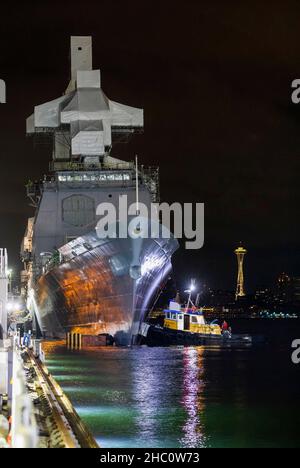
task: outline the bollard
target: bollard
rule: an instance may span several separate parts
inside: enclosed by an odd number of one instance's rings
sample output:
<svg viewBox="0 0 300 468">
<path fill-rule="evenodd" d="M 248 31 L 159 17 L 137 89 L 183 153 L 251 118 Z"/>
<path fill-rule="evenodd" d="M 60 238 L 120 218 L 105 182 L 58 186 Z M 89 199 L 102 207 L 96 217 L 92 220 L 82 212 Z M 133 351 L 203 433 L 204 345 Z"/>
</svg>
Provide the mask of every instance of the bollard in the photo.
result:
<svg viewBox="0 0 300 468">
<path fill-rule="evenodd" d="M 36 340 L 32 340 L 33 352 L 34 356 L 37 358 L 41 357 L 40 356 L 41 350 L 41 340 L 39 339 L 34 339 Z"/>
<path fill-rule="evenodd" d="M 81 349 L 82 345 L 82 335 L 79 333 L 67 333 L 66 336 L 66 346 L 70 349 Z"/>
<path fill-rule="evenodd" d="M 82 345 L 82 335 L 79 333 L 67 333 L 66 336 L 66 344 L 67 348 L 72 349 L 81 349 Z"/>
</svg>

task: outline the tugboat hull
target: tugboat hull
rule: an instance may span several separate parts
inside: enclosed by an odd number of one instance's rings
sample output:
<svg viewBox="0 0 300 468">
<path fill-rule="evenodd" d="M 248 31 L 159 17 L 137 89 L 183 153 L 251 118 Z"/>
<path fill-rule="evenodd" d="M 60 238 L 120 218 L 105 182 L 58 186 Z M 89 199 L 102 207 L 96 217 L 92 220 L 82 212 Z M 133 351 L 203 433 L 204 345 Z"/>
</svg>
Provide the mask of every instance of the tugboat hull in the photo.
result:
<svg viewBox="0 0 300 468">
<path fill-rule="evenodd" d="M 232 335 L 226 334 L 218 336 L 196 333 L 192 333 L 185 331 L 172 330 L 157 326 L 150 325 L 141 340 L 142 344 L 145 344 L 149 346 L 174 346 L 178 345 L 185 346 L 202 346 L 209 345 L 227 347 L 238 346 L 252 346 L 252 337 L 248 335 Z"/>
</svg>

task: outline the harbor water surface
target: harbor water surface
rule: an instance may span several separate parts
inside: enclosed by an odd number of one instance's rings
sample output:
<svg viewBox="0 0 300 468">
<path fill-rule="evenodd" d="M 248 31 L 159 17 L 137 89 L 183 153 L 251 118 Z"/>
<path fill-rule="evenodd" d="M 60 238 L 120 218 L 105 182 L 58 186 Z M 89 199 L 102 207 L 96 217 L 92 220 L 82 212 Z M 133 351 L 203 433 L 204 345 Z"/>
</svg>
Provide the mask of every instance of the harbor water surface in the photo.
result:
<svg viewBox="0 0 300 468">
<path fill-rule="evenodd" d="M 129 447 L 207 448 L 212 447 L 300 447 L 299 433 L 300 415 L 299 397 L 300 393 L 300 367 L 292 364 L 290 348 L 268 347 L 242 349 L 198 348 L 105 348 L 75 351 L 68 350 L 63 346 L 48 344 L 46 350 L 48 368 L 70 398 L 79 414 L 92 431 L 99 445 L 104 448 Z"/>
</svg>

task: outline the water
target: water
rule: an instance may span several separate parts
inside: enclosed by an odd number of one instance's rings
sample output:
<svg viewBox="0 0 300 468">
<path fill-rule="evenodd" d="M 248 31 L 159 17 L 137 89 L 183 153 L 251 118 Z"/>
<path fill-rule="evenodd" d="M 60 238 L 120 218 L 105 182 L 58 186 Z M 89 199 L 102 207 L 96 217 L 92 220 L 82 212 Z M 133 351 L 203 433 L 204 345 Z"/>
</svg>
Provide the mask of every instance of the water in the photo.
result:
<svg viewBox="0 0 300 468">
<path fill-rule="evenodd" d="M 300 447 L 299 429 L 300 425 L 300 367 L 291 363 L 291 350 L 287 347 L 281 348 L 269 346 L 255 349 L 185 348 L 138 348 L 132 349 L 106 348 L 68 352 L 64 347 L 50 345 L 47 350 L 47 366 L 72 401 L 78 413 L 90 428 L 101 447 L 169 447 L 195 448 L 201 447 Z"/>
</svg>

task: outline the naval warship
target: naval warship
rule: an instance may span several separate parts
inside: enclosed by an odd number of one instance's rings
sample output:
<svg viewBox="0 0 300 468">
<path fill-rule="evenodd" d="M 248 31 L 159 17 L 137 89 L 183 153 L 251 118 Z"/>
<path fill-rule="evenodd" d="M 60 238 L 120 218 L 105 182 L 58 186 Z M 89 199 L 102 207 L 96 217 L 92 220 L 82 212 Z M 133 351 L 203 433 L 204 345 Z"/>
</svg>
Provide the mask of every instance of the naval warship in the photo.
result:
<svg viewBox="0 0 300 468">
<path fill-rule="evenodd" d="M 161 235 L 161 224 L 156 238 L 126 237 L 101 237 L 97 231 L 97 207 L 102 203 L 111 203 L 117 207 L 121 197 L 127 196 L 128 204 L 134 204 L 137 200 L 150 208 L 151 204 L 159 202 L 159 168 L 147 168 L 112 156 L 111 150 L 114 144 L 142 131 L 144 121 L 143 110 L 112 101 L 102 91 L 100 70 L 92 70 L 92 37 L 71 37 L 71 79 L 65 92 L 61 97 L 35 107 L 33 113 L 26 121 L 27 134 L 38 140 L 47 138 L 52 144 L 52 157 L 49 173 L 43 180 L 27 183 L 27 194 L 35 210 L 35 215 L 29 219 L 21 249 L 21 256 L 24 266 L 22 274 L 22 290 L 27 298 L 27 306 L 44 336 L 62 339 L 66 333 L 79 333 L 94 336 L 106 334 L 114 338 L 116 343 L 121 345 L 133 343 L 138 335 L 140 325 L 145 319 L 159 290 L 171 273 L 172 267 L 172 256 L 179 246 L 175 237 Z M 121 220 L 117 218 L 116 223 L 120 226 Z"/>
</svg>

